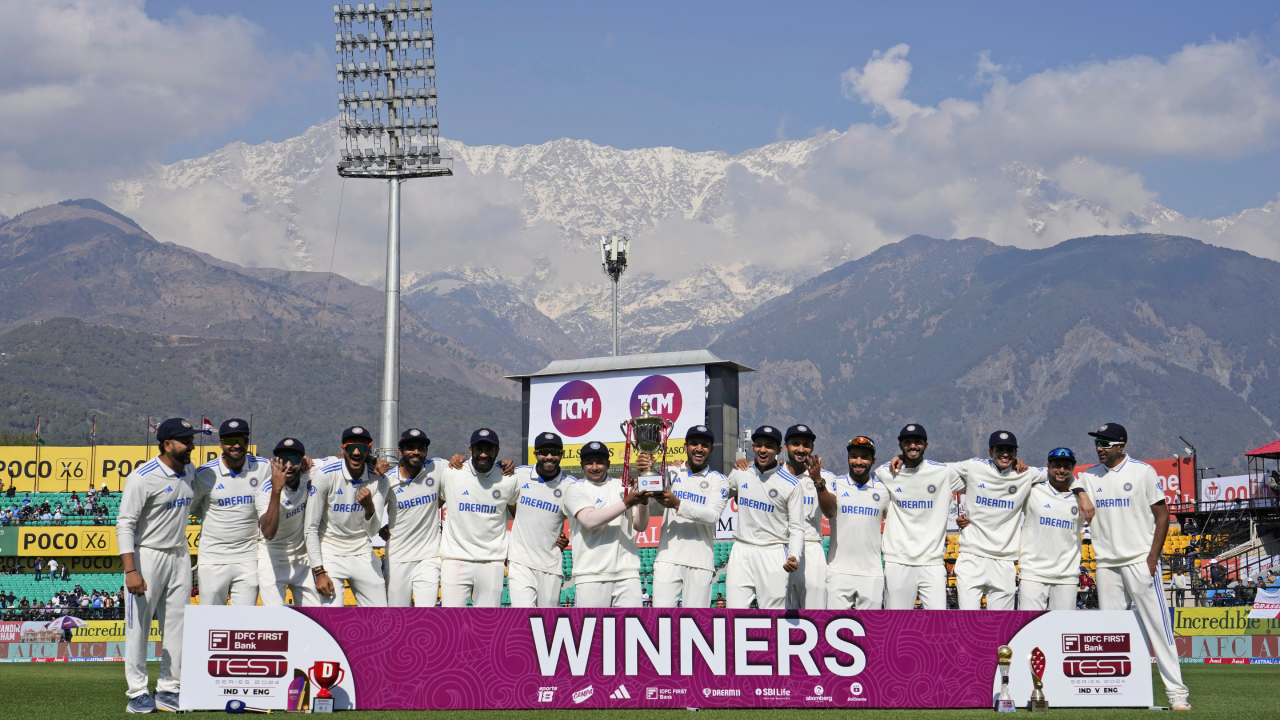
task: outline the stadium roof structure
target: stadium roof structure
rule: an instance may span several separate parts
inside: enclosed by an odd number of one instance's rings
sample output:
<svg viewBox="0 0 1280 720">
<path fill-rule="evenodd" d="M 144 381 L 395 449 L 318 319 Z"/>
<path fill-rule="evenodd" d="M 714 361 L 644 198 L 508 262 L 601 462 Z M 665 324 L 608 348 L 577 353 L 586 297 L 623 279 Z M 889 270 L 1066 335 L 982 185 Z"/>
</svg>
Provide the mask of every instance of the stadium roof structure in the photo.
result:
<svg viewBox="0 0 1280 720">
<path fill-rule="evenodd" d="M 754 369 L 735 362 L 724 360 L 707 350 L 698 350 L 622 356 L 615 356 L 554 361 L 541 370 L 530 374 L 505 376 L 508 380 L 521 380 L 536 377 L 602 372 L 700 365 L 728 367 L 739 372 L 753 372 Z"/>
<path fill-rule="evenodd" d="M 1251 457 L 1259 457 L 1271 459 L 1280 459 L 1280 440 L 1278 440 L 1250 451 L 1246 451 L 1245 455 Z"/>
</svg>

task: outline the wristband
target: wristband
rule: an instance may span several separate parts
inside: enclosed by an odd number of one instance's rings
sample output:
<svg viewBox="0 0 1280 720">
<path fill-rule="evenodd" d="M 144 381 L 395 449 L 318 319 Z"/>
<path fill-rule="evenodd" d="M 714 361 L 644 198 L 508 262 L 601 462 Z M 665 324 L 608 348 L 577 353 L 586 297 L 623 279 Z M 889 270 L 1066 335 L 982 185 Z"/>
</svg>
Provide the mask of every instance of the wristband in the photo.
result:
<svg viewBox="0 0 1280 720">
<path fill-rule="evenodd" d="M 322 574 L 326 574 L 327 576 L 327 572 L 322 566 L 317 568 L 313 569 L 313 576 L 318 576 Z"/>
</svg>

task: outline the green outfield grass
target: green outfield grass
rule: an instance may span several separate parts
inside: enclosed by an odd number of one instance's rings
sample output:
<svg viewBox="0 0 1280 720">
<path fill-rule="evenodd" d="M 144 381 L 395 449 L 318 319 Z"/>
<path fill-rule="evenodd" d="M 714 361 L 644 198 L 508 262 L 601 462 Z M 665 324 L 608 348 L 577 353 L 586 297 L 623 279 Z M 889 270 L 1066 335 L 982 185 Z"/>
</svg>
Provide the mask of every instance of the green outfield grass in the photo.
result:
<svg viewBox="0 0 1280 720">
<path fill-rule="evenodd" d="M 8 718 L 66 720 L 123 716 L 125 705 L 123 667 L 118 663 L 4 663 L 0 665 L 0 714 Z M 1230 720 L 1280 717 L 1280 666 L 1183 665 L 1184 678 L 1191 691 L 1191 700 L 1196 717 Z M 944 717 L 991 717 L 992 710 L 832 710 L 769 709 L 765 710 L 702 710 L 698 720 L 737 720 L 746 717 L 756 720 L 784 720 L 803 717 L 809 720 L 855 714 L 860 720 L 881 717 L 897 720 Z M 475 720 L 518 718 L 525 720 L 550 720 L 567 715 L 618 717 L 648 720 L 688 718 L 688 710 L 526 710 L 449 712 Z M 1059 710 L 1050 710 L 1053 715 L 1083 718 L 1136 718 L 1152 716 L 1148 710 Z M 342 712 L 344 719 L 375 718 L 382 720 L 427 716 L 433 713 L 402 711 Z M 1163 686 L 1153 669 L 1157 704 L 1166 704 Z M 153 683 L 158 664 L 150 664 Z"/>
</svg>

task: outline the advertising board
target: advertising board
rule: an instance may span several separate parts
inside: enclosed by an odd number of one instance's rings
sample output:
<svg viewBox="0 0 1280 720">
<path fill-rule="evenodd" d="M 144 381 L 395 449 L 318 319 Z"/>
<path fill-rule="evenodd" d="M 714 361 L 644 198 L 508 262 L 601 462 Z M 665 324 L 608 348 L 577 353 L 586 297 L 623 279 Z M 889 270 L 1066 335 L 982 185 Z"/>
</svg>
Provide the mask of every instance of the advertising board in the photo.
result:
<svg viewBox="0 0 1280 720">
<path fill-rule="evenodd" d="M 71 642 L 63 642 L 62 631 L 46 629 L 46 621 L 0 622 L 0 661 L 15 662 L 92 661 L 122 661 L 124 657 L 124 621 L 88 621 L 88 627 L 74 629 Z M 157 623 L 153 620 L 147 650 L 149 660 L 159 660 L 161 650 L 160 633 Z"/>
<path fill-rule="evenodd" d="M 3 528 L 5 544 L 0 546 L 1 551 L 19 556 L 80 556 L 78 564 L 82 567 L 93 564 L 86 560 L 91 557 L 118 556 L 116 528 L 112 526 L 79 527 L 57 526 L 28 526 Z M 200 525 L 187 525 L 186 536 L 189 551 L 193 555 L 197 554 L 201 529 Z M 81 571 L 73 567 L 72 572 Z"/>
<path fill-rule="evenodd" d="M 1252 607 L 1195 608 L 1173 607 L 1175 642 L 1180 662 L 1214 664 L 1280 664 L 1280 619 L 1273 617 L 1250 617 Z"/>
<path fill-rule="evenodd" d="M 157 448 L 153 443 L 150 447 L 141 445 L 135 446 L 100 445 L 95 447 L 85 446 L 0 446 L 0 477 L 6 488 L 12 483 L 19 492 L 86 491 L 91 483 L 99 490 L 104 483 L 115 493 L 123 487 L 124 480 L 135 467 L 146 462 L 157 454 Z M 192 453 L 192 464 L 199 465 L 217 458 L 221 452 L 215 439 L 210 439 L 204 446 L 202 456 L 199 450 Z M 257 445 L 251 445 L 248 452 L 257 454 Z"/>
</svg>

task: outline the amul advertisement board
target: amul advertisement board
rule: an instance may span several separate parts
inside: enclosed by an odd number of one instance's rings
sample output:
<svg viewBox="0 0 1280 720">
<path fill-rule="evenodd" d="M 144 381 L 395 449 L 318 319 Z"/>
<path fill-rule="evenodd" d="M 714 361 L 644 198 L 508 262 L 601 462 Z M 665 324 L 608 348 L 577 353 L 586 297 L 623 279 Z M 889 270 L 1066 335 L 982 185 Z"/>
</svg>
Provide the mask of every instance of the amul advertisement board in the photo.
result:
<svg viewBox="0 0 1280 720">
<path fill-rule="evenodd" d="M 649 403 L 651 414 L 673 421 L 667 456 L 668 461 L 685 460 L 683 439 L 688 427 L 706 422 L 705 369 L 700 366 L 619 371 L 532 378 L 530 388 L 530 442 L 538 433 L 552 431 L 562 436 L 566 446 L 564 465 L 580 465 L 577 452 L 586 442 L 597 441 L 608 444 L 616 465 L 621 463 L 625 439 L 619 424 L 628 419 L 641 416 L 643 402 Z M 529 461 L 533 460 L 531 446 L 528 450 Z"/>
</svg>

